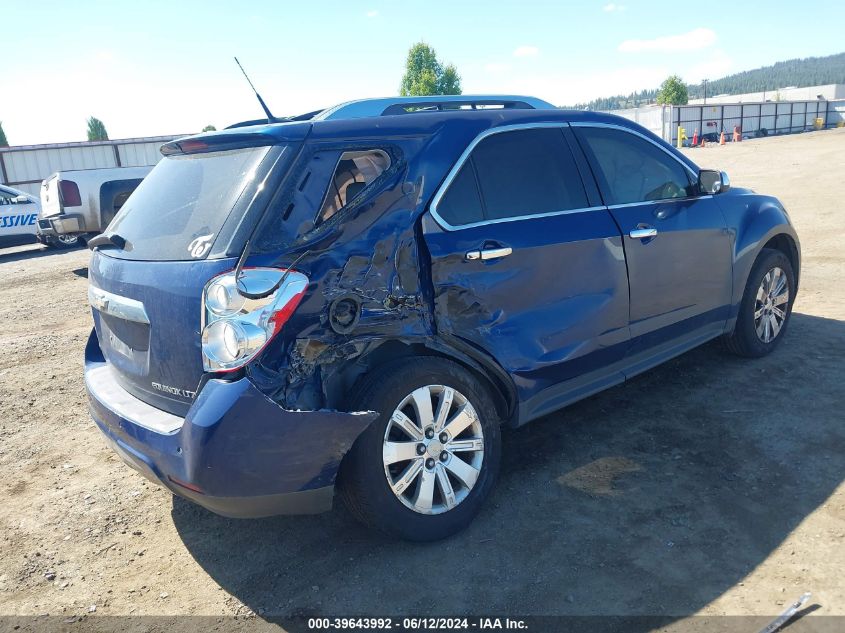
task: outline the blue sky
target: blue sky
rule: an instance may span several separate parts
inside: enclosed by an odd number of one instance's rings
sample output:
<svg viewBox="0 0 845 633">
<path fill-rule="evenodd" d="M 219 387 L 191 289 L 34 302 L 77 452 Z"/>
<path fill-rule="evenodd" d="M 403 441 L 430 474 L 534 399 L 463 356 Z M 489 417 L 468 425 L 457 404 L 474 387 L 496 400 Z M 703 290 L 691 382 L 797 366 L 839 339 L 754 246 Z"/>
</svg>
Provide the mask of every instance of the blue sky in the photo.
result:
<svg viewBox="0 0 845 633">
<path fill-rule="evenodd" d="M 656 86 L 667 75 L 675 72 L 691 83 L 791 58 L 832 54 L 845 49 L 841 20 L 823 19 L 842 12 L 839 2 L 694 2 L 629 0 L 568 2 L 530 1 L 401 2 L 397 0 L 236 2 L 169 0 L 70 2 L 0 0 L 3 46 L 0 55 L 0 118 L 10 142 L 14 145 L 84 140 L 86 117 L 93 115 L 103 119 L 112 138 L 194 132 L 209 123 L 220 127 L 262 114 L 231 57 L 237 54 L 275 115 L 299 113 L 355 98 L 396 95 L 408 46 L 423 39 L 434 47 L 441 59 L 458 65 L 465 93 L 491 92 L 532 94 L 561 105 Z"/>
</svg>

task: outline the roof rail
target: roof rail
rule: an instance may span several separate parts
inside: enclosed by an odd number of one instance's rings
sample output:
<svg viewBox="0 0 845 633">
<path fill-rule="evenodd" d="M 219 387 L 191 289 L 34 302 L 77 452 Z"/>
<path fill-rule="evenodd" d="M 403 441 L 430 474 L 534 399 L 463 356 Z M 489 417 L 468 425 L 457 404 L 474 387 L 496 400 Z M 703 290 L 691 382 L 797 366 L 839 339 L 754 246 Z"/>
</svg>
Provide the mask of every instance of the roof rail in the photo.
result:
<svg viewBox="0 0 845 633">
<path fill-rule="evenodd" d="M 312 120 L 335 120 L 408 114 L 418 112 L 465 110 L 472 110 L 492 108 L 517 109 L 556 109 L 553 105 L 536 97 L 507 95 L 447 95 L 445 96 L 422 96 L 377 98 L 352 101 L 340 104 L 325 110 L 315 116 Z"/>
</svg>

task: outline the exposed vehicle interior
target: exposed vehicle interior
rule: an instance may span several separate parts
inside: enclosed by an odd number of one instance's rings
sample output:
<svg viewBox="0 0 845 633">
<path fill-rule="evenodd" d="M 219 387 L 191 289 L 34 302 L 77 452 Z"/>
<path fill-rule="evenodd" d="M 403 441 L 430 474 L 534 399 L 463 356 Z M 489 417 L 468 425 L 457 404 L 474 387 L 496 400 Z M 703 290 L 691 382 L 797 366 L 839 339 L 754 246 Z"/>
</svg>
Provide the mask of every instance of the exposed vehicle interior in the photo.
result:
<svg viewBox="0 0 845 633">
<path fill-rule="evenodd" d="M 390 160 L 387 154 L 380 150 L 359 151 L 345 152 L 341 155 L 327 191 L 326 196 L 317 218 L 318 223 L 328 220 L 351 201 L 382 174 L 390 165 Z"/>
</svg>

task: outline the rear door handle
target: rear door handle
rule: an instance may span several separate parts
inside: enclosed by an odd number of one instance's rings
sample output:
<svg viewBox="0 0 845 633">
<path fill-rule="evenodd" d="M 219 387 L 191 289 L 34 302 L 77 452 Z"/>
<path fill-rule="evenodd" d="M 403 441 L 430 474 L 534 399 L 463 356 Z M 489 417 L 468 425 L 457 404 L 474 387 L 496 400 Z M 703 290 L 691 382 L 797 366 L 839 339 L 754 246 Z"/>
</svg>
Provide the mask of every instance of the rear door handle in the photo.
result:
<svg viewBox="0 0 845 633">
<path fill-rule="evenodd" d="M 494 248 L 472 251 L 467 252 L 465 257 L 467 261 L 480 260 L 488 260 L 502 258 L 512 254 L 512 247 L 501 247 L 499 248 Z"/>
<path fill-rule="evenodd" d="M 657 229 L 650 227 L 645 228 L 638 228 L 630 231 L 629 236 L 633 239 L 644 239 L 656 237 L 658 233 Z"/>
</svg>

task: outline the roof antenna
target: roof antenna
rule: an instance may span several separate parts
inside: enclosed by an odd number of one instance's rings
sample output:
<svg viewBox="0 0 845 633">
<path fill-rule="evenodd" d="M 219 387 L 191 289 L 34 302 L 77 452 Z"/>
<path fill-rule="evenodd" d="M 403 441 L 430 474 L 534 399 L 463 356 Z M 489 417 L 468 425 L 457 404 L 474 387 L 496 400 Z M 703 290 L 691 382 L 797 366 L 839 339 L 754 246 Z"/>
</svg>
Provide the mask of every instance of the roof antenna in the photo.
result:
<svg viewBox="0 0 845 633">
<path fill-rule="evenodd" d="M 233 57 L 245 77 L 250 86 L 254 92 L 262 108 L 267 116 L 268 123 L 272 123 L 276 121 L 276 119 L 272 114 L 260 95 L 255 88 L 247 74 L 240 63 L 237 57 Z"/>
</svg>

